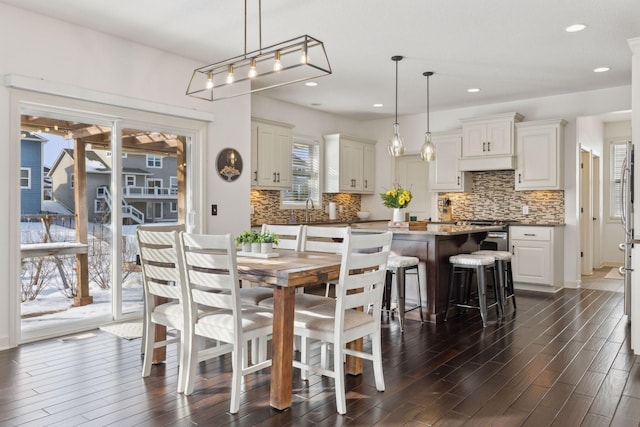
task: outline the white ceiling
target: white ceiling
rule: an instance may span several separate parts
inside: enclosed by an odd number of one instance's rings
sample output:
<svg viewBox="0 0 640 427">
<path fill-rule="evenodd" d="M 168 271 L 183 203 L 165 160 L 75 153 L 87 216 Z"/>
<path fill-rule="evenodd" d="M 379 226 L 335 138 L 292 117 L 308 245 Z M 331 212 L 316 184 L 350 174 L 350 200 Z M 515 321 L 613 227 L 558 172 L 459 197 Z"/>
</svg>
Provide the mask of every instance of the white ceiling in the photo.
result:
<svg viewBox="0 0 640 427">
<path fill-rule="evenodd" d="M 430 81 L 430 105 L 432 111 L 625 85 L 631 85 L 631 52 L 626 40 L 640 36 L 640 0 L 263 0 L 262 5 L 262 38 L 264 47 L 305 34 L 323 40 L 334 74 L 318 79 L 318 87 L 310 88 L 300 83 L 262 93 L 267 96 L 358 119 L 371 119 L 393 116 L 395 107 L 395 65 L 390 56 L 402 55 L 406 58 L 399 63 L 398 115 L 423 113 L 426 107 L 424 71 L 435 71 Z M 197 60 L 205 66 L 243 53 L 244 1 L 238 0 L 0 0 L 4 3 L 23 8 Z M 258 0 L 248 0 L 248 51 L 258 49 L 257 17 Z M 578 33 L 565 33 L 564 28 L 573 23 L 586 23 L 587 29 Z M 603 66 L 612 67 L 608 73 L 594 73 L 592 69 Z M 472 95 L 465 91 L 472 87 L 482 88 L 481 92 Z M 372 108 L 373 103 L 384 103 L 384 108 Z M 191 75 L 184 75 L 185 88 Z"/>
</svg>

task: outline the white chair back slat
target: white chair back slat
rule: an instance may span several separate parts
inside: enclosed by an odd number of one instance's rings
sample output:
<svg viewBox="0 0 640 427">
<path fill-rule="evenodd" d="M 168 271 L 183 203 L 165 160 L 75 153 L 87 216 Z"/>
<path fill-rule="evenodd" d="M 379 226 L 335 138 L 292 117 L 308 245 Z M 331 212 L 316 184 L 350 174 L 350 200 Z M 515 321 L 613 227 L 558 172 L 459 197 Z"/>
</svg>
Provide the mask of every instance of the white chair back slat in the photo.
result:
<svg viewBox="0 0 640 427">
<path fill-rule="evenodd" d="M 211 292 L 204 291 L 200 289 L 193 289 L 191 294 L 194 302 L 198 304 L 207 305 L 205 306 L 226 309 L 233 309 L 234 305 L 233 297 L 231 294 Z"/>
<path fill-rule="evenodd" d="M 136 232 L 139 250 L 141 267 L 143 276 L 144 289 L 147 296 L 157 295 L 169 298 L 180 299 L 185 296 L 182 285 L 184 280 L 182 276 L 181 260 L 178 254 L 178 231 L 184 226 L 152 227 L 139 226 Z M 147 300 L 151 307 L 155 306 L 153 301 Z"/>
<path fill-rule="evenodd" d="M 182 300 L 182 295 L 181 290 L 177 286 L 148 281 L 147 286 L 147 291 L 151 294 L 157 296 L 173 299 Z"/>
<path fill-rule="evenodd" d="M 186 273 L 186 285 L 188 289 L 188 299 L 193 312 L 198 308 L 194 306 L 198 304 L 214 308 L 233 309 L 234 324 L 240 340 L 242 334 L 240 314 L 239 282 L 237 270 L 236 253 L 234 246 L 234 240 L 230 234 L 222 235 L 201 235 L 185 233 L 181 233 L 180 239 L 182 256 Z M 203 291 L 202 288 L 212 288 L 229 291 L 228 293 L 215 293 Z"/>
<path fill-rule="evenodd" d="M 268 232 L 278 236 L 279 242 L 275 247 L 279 249 L 285 249 L 289 250 L 300 251 L 301 247 L 303 225 L 284 225 L 262 224 L 262 233 Z"/>
<path fill-rule="evenodd" d="M 344 239 L 350 232 L 350 227 L 335 227 L 313 226 L 303 226 L 301 250 L 328 253 L 337 253 L 341 254 L 343 251 Z"/>
</svg>

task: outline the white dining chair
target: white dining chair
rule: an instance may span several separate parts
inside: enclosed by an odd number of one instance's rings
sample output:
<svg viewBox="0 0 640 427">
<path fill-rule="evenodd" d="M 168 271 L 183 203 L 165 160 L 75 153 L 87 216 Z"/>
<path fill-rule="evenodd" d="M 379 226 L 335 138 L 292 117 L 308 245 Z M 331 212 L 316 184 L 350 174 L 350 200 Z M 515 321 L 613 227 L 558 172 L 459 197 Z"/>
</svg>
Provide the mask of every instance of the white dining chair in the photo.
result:
<svg viewBox="0 0 640 427">
<path fill-rule="evenodd" d="M 230 412 L 235 413 L 239 412 L 240 383 L 243 376 L 271 366 L 271 360 L 266 358 L 266 343 L 272 331 L 272 311 L 268 308 L 253 306 L 243 306 L 240 299 L 236 257 L 234 240 L 230 234 L 222 235 L 208 235 L 180 233 L 180 243 L 187 293 L 186 305 L 187 321 L 183 349 L 186 362 L 184 380 L 184 393 L 190 395 L 194 389 L 196 367 L 199 362 L 230 353 L 232 358 L 232 378 Z M 246 347 L 251 340 L 260 342 L 260 350 L 259 362 L 252 365 L 248 364 L 246 358 Z M 196 336 L 216 340 L 216 346 L 199 350 L 195 344 Z"/>
<path fill-rule="evenodd" d="M 301 241 L 303 226 L 301 225 L 290 225 L 268 224 L 263 224 L 261 230 L 262 233 L 270 233 L 274 234 L 278 237 L 279 243 L 275 247 L 279 249 L 283 249 L 299 251 L 301 247 Z"/>
<path fill-rule="evenodd" d="M 344 357 L 349 355 L 373 361 L 375 385 L 378 391 L 384 391 L 385 387 L 382 366 L 381 335 L 381 308 L 387 263 L 392 237 L 392 232 L 371 234 L 350 234 L 346 237 L 342 259 L 339 283 L 336 287 L 336 303 L 317 306 L 295 312 L 294 334 L 302 338 L 300 362 L 294 361 L 294 367 L 300 368 L 302 378 L 306 380 L 308 371 L 335 378 L 335 387 L 337 410 L 341 415 L 346 413 Z M 310 339 L 333 344 L 333 370 L 327 369 L 321 366 L 310 365 L 308 348 Z M 371 353 L 347 348 L 347 343 L 364 337 L 371 336 Z M 361 308 L 370 306 L 374 307 L 369 313 Z"/>
<path fill-rule="evenodd" d="M 350 232 L 350 226 L 341 227 L 319 226 L 303 226 L 301 249 L 307 251 L 342 254 L 344 241 L 346 237 Z M 325 296 L 329 297 L 331 285 L 337 283 L 326 283 Z"/>
<path fill-rule="evenodd" d="M 184 226 L 174 226 L 152 227 L 139 226 L 136 231 L 143 279 L 144 297 L 143 350 L 144 354 L 142 376 L 149 377 L 151 370 L 154 350 L 174 343 L 178 343 L 179 365 L 178 392 L 182 392 L 183 382 L 184 353 L 179 349 L 186 319 L 186 314 L 183 308 L 183 302 L 186 295 L 186 291 L 183 286 L 184 282 L 183 271 L 179 254 L 179 239 L 178 234 Z M 155 325 L 161 325 L 176 332 L 172 334 L 168 330 L 166 339 L 156 342 Z"/>
</svg>

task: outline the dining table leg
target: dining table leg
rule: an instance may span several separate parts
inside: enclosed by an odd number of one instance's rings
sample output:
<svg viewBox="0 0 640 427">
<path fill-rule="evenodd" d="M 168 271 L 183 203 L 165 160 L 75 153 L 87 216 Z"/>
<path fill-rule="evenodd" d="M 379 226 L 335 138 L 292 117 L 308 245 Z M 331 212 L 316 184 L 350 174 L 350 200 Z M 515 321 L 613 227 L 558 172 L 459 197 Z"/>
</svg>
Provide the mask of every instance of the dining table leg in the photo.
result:
<svg viewBox="0 0 640 427">
<path fill-rule="evenodd" d="M 291 407 L 292 401 L 293 359 L 293 329 L 295 294 L 295 287 L 289 287 L 277 286 L 274 291 L 273 328 L 272 345 L 273 349 L 271 373 L 270 405 L 274 408 L 279 410 L 283 410 Z"/>
</svg>

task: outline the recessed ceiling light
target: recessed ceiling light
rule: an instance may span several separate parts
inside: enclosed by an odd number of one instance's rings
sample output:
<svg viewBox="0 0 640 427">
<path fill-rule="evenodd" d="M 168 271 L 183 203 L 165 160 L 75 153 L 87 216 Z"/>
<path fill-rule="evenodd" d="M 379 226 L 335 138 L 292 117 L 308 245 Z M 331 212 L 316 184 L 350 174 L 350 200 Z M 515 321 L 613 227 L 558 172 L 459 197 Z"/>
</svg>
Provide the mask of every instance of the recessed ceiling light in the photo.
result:
<svg viewBox="0 0 640 427">
<path fill-rule="evenodd" d="M 306 82 L 305 85 L 310 87 L 314 87 L 318 85 L 316 82 Z"/>
<path fill-rule="evenodd" d="M 480 91 L 480 88 L 471 88 L 466 90 L 468 91 L 466 92 L 471 93 L 476 93 Z"/>
<path fill-rule="evenodd" d="M 565 28 L 565 31 L 570 33 L 577 32 L 584 30 L 586 27 L 586 25 L 582 24 L 574 24 Z"/>
<path fill-rule="evenodd" d="M 597 73 L 600 73 L 609 71 L 611 69 L 608 67 L 597 67 L 599 68 L 595 68 L 593 71 Z"/>
<path fill-rule="evenodd" d="M 385 105 L 381 103 L 374 103 L 373 106 L 375 108 L 381 108 Z"/>
</svg>

